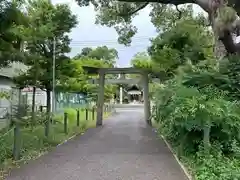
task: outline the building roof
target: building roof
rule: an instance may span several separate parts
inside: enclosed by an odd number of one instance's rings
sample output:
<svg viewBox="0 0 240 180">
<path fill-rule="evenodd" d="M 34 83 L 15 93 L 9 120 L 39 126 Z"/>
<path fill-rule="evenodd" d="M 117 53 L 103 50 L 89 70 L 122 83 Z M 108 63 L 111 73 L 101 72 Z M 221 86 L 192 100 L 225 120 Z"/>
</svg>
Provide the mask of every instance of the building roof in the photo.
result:
<svg viewBox="0 0 240 180">
<path fill-rule="evenodd" d="M 142 88 L 137 84 L 131 84 L 133 85 L 128 85 L 126 89 L 128 91 L 142 91 Z"/>
<path fill-rule="evenodd" d="M 16 62 L 13 63 L 8 66 L 10 67 L 8 67 L 0 69 L 0 76 L 6 77 L 8 78 L 12 78 L 18 75 L 19 75 L 20 72 L 23 71 L 27 70 L 27 66 L 24 65 L 24 64 Z"/>
</svg>

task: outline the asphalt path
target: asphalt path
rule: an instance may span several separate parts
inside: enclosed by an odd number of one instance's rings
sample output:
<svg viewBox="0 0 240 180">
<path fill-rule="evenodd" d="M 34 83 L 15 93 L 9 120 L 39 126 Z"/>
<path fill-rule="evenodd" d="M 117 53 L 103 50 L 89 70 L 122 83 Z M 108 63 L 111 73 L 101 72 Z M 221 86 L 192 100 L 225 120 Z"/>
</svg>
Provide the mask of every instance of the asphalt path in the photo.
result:
<svg viewBox="0 0 240 180">
<path fill-rule="evenodd" d="M 13 170 L 6 179 L 9 180 L 187 180 L 187 178 L 162 139 L 157 138 L 156 133 L 144 122 L 143 118 L 144 116 L 142 107 L 137 106 L 135 107 L 117 109 L 117 113 L 104 122 L 104 126 L 88 130 L 83 136 L 78 136 L 64 144 L 59 146 L 49 153 L 36 160 L 32 161 L 18 169 Z"/>
</svg>

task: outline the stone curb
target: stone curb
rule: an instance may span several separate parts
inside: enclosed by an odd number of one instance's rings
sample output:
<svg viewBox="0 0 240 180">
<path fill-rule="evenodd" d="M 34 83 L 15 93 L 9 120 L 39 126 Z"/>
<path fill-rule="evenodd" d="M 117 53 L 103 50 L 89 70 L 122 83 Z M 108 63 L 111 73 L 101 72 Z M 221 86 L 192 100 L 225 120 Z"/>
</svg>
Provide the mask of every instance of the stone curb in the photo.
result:
<svg viewBox="0 0 240 180">
<path fill-rule="evenodd" d="M 167 141 L 163 135 L 160 135 L 164 142 L 167 146 L 169 150 L 170 150 L 174 157 L 177 162 L 181 168 L 188 179 L 189 180 L 193 180 L 192 176 L 190 175 L 188 171 L 185 167 L 181 162 L 177 156 L 174 152 L 171 146 Z M 152 130 L 156 133 L 157 133 L 157 130 L 155 129 Z"/>
</svg>

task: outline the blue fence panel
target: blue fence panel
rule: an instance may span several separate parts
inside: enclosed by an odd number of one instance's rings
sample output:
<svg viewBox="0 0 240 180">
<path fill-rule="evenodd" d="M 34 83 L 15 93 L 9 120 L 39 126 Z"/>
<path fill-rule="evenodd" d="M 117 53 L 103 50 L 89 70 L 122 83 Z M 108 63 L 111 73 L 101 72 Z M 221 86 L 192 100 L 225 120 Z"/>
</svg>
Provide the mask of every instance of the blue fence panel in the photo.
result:
<svg viewBox="0 0 240 180">
<path fill-rule="evenodd" d="M 56 93 L 56 113 L 61 113 L 67 108 L 79 108 L 87 106 L 88 103 L 86 95 L 79 93 L 63 93 L 59 92 L 61 93 Z"/>
</svg>

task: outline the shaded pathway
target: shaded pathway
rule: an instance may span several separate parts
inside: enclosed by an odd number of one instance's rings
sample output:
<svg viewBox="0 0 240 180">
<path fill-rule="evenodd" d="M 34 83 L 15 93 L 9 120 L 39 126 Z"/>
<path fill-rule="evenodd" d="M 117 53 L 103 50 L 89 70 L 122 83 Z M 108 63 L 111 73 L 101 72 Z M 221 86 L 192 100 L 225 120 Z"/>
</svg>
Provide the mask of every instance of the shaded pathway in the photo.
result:
<svg viewBox="0 0 240 180">
<path fill-rule="evenodd" d="M 157 140 L 154 133 L 150 127 L 146 127 L 145 122 L 142 120 L 143 116 L 143 109 L 139 108 L 128 110 L 119 110 L 115 116 L 106 121 L 104 126 L 95 129 L 91 129 L 82 136 L 80 136 L 58 147 L 48 154 L 23 166 L 19 169 L 13 170 L 7 180 L 187 180 L 184 174 L 168 149 L 162 140 Z"/>
</svg>

